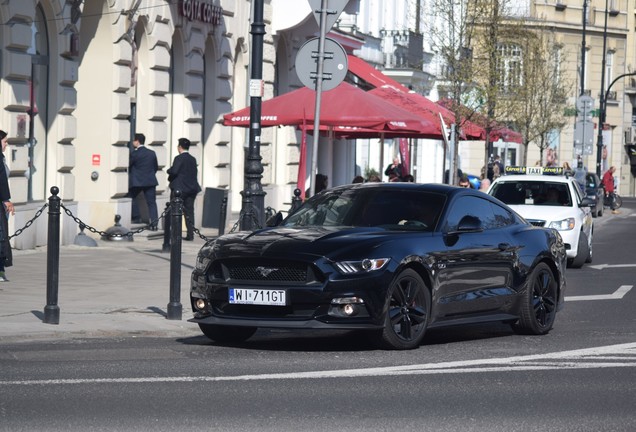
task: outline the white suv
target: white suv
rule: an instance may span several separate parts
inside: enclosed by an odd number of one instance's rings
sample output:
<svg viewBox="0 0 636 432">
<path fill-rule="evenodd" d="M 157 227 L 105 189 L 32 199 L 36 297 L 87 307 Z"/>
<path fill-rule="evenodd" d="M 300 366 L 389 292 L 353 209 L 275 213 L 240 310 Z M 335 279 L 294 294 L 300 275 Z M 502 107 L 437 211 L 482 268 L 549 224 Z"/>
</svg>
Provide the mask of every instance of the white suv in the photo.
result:
<svg viewBox="0 0 636 432">
<path fill-rule="evenodd" d="M 565 244 L 569 266 L 579 268 L 586 262 L 591 264 L 593 255 L 592 241 L 593 237 L 593 221 L 590 209 L 594 204 L 593 200 L 585 196 L 576 180 L 572 177 L 563 173 L 563 169 L 559 167 L 511 167 L 505 168 L 505 174 L 495 180 L 489 189 L 487 193 L 505 203 L 532 224 L 556 229 L 561 235 Z"/>
</svg>

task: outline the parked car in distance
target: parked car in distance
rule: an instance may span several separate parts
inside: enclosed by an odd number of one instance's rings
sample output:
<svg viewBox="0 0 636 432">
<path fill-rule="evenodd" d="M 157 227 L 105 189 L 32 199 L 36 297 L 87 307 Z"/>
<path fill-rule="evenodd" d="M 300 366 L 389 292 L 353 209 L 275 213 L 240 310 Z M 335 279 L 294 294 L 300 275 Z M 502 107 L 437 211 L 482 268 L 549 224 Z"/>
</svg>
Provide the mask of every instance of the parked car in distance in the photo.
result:
<svg viewBox="0 0 636 432">
<path fill-rule="evenodd" d="M 603 185 L 600 179 L 596 173 L 587 172 L 586 177 L 586 181 L 585 188 L 586 196 L 594 200 L 594 205 L 590 207 L 591 211 L 593 217 L 602 216 L 604 207 L 605 190 Z"/>
<path fill-rule="evenodd" d="M 590 209 L 594 202 L 591 198 L 586 197 L 575 178 L 565 174 L 562 167 L 532 167 L 506 166 L 504 175 L 496 179 L 488 190 L 489 194 L 504 202 L 533 225 L 556 229 L 562 237 L 565 244 L 568 258 L 568 265 L 574 268 L 581 268 L 586 262 L 591 264 L 593 257 L 593 241 L 594 227 Z"/>
<path fill-rule="evenodd" d="M 300 208 L 284 219 L 280 216 L 271 219 L 274 226 L 247 232 L 234 232 L 209 241 L 200 250 L 192 276 L 190 296 L 194 316 L 190 321 L 198 324 L 202 332 L 213 341 L 231 343 L 247 340 L 259 327 L 269 328 L 362 330 L 382 347 L 389 349 L 410 349 L 418 347 L 429 328 L 472 323 L 501 322 L 511 324 L 518 333 L 543 335 L 550 331 L 564 299 L 566 254 L 564 243 L 557 230 L 534 227 L 498 200 L 474 189 L 437 184 L 391 183 L 366 183 L 341 186 L 326 190 L 306 200 Z"/>
</svg>

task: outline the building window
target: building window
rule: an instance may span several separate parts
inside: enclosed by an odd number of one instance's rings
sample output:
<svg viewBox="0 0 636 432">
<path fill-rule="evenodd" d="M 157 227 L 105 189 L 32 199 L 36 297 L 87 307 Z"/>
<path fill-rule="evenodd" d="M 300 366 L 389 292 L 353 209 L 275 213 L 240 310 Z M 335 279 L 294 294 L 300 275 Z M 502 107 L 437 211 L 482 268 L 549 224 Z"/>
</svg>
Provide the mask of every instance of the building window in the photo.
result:
<svg viewBox="0 0 636 432">
<path fill-rule="evenodd" d="M 498 57 L 497 66 L 497 70 L 499 82 L 498 86 L 501 92 L 508 93 L 519 87 L 523 84 L 522 71 L 523 63 L 523 59 L 521 47 L 515 44 L 499 44 L 497 48 Z"/>
<path fill-rule="evenodd" d="M 614 52 L 609 50 L 606 54 L 605 75 L 604 90 L 607 90 L 609 86 L 613 79 L 612 73 L 613 69 L 613 64 Z"/>
</svg>

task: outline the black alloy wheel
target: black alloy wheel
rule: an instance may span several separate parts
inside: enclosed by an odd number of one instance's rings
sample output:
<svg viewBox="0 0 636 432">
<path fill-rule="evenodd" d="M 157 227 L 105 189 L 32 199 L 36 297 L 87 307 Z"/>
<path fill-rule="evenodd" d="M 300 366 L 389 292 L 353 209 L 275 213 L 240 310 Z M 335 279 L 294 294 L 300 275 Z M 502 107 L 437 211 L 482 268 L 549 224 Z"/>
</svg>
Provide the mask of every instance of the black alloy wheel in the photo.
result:
<svg viewBox="0 0 636 432">
<path fill-rule="evenodd" d="M 198 323 L 199 326 L 203 334 L 212 340 L 221 343 L 237 343 L 242 342 L 248 339 L 256 332 L 257 328 L 256 327 L 224 326 Z"/>
<path fill-rule="evenodd" d="M 553 326 L 556 317 L 558 296 L 557 291 L 557 284 L 552 271 L 548 265 L 544 263 L 539 263 L 532 272 L 528 279 L 524 300 L 521 306 L 520 317 L 518 322 L 514 327 L 516 331 L 523 334 L 540 335 L 547 334 Z"/>
<path fill-rule="evenodd" d="M 399 350 L 418 348 L 425 334 L 431 306 L 431 294 L 418 273 L 411 269 L 406 269 L 397 275 L 387 293 L 387 303 L 385 309 L 386 313 L 384 327 L 379 337 L 380 346 L 389 349 L 401 349 Z"/>
</svg>

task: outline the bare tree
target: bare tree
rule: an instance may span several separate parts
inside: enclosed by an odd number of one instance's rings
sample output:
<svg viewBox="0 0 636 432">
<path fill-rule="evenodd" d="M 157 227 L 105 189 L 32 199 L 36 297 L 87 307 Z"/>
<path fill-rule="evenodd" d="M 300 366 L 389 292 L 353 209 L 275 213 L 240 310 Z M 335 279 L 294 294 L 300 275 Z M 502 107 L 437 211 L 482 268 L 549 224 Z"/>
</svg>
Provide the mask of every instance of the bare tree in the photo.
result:
<svg viewBox="0 0 636 432">
<path fill-rule="evenodd" d="M 454 146 L 452 153 L 455 157 L 451 163 L 452 169 L 448 178 L 451 184 L 457 184 L 457 151 L 462 125 L 468 120 L 466 110 L 462 108 L 464 100 L 472 84 L 473 67 L 472 62 L 471 41 L 475 27 L 470 23 L 471 17 L 469 13 L 469 0 L 432 0 L 430 4 L 430 19 L 425 30 L 428 34 L 431 42 L 431 46 L 438 58 L 439 65 L 438 76 L 441 82 L 438 86 L 440 96 L 450 101 L 449 108 L 454 112 L 455 120 L 454 136 L 452 142 Z"/>
<path fill-rule="evenodd" d="M 433 41 L 433 46 L 443 65 L 441 76 L 443 83 L 440 87 L 440 95 L 444 96 L 451 102 L 448 106 L 454 113 L 456 118 L 455 145 L 457 145 L 462 124 L 469 120 L 479 124 L 486 130 L 484 154 L 484 166 L 488 163 L 492 150 L 490 134 L 499 119 L 506 118 L 505 105 L 497 106 L 501 91 L 507 77 L 503 75 L 501 41 L 514 37 L 522 23 L 520 19 L 513 19 L 509 9 L 509 0 L 433 0 L 431 5 L 433 20 L 432 28 L 427 29 Z M 457 147 L 453 153 L 457 155 Z"/>
<path fill-rule="evenodd" d="M 555 137 L 557 132 L 564 128 L 566 124 L 565 112 L 567 105 L 567 94 L 571 92 L 574 84 L 565 78 L 562 69 L 564 61 L 562 54 L 562 45 L 555 42 L 554 31 L 540 25 L 532 29 L 528 28 L 520 33 L 519 44 L 523 54 L 523 65 L 521 71 L 521 80 L 518 86 L 514 91 L 514 97 L 509 97 L 504 100 L 510 120 L 515 127 L 523 135 L 523 164 L 527 164 L 528 145 L 533 141 L 539 148 L 542 161 L 544 152 L 552 144 L 551 140 Z"/>
</svg>

